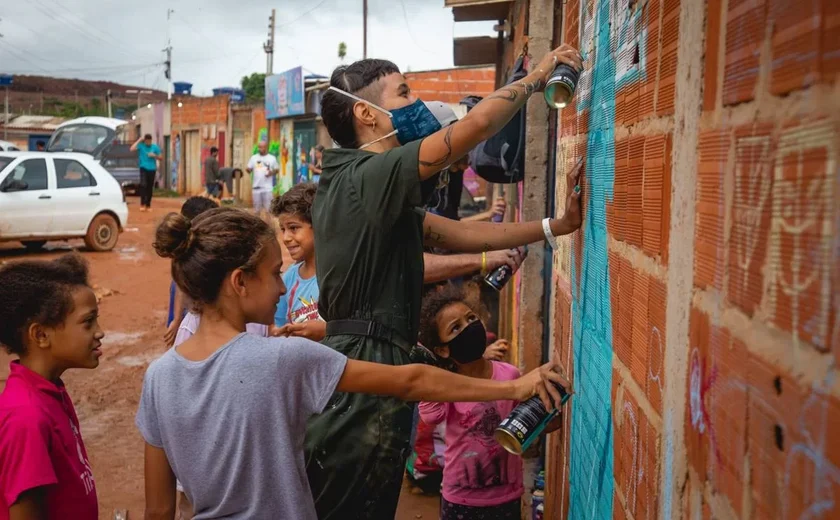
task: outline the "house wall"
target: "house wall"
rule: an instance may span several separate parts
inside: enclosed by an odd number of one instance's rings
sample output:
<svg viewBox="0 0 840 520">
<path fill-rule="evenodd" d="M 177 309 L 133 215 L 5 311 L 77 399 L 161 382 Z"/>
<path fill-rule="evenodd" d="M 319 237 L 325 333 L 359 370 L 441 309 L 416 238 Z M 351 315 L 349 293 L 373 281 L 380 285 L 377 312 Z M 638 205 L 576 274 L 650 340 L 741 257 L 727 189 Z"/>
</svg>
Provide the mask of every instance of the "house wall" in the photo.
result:
<svg viewBox="0 0 840 520">
<path fill-rule="evenodd" d="M 582 230 L 562 242 L 553 265 L 552 350 L 574 382 L 576 394 L 567 406 L 562 433 L 550 436 L 548 453 L 547 518 L 840 518 L 840 381 L 836 367 L 840 353 L 840 81 L 840 3 L 827 0 L 796 2 L 777 0 L 567 0 L 563 8 L 563 40 L 582 49 L 587 58 L 574 103 L 558 115 L 556 209 L 562 215 L 567 194 L 562 175 L 581 157 L 585 160 L 584 196 L 586 211 Z"/>
</svg>

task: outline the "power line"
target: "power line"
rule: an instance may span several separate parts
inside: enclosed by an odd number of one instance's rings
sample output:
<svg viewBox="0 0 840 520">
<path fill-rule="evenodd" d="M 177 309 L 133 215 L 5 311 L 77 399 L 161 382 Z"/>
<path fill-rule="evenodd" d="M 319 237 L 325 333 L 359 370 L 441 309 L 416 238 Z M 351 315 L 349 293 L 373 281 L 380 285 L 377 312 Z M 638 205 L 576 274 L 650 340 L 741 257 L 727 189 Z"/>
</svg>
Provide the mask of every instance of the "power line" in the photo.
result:
<svg viewBox="0 0 840 520">
<path fill-rule="evenodd" d="M 119 47 L 125 48 L 128 52 L 121 49 L 116 49 L 127 55 L 134 56 L 134 49 L 130 49 L 124 45 L 122 41 L 106 31 L 98 27 L 93 26 L 55 0 L 48 0 L 54 5 L 61 9 L 71 17 L 75 17 L 79 22 L 72 21 L 71 18 L 66 19 L 75 25 L 82 24 L 99 33 L 111 39 L 113 43 L 110 44 L 102 38 L 93 33 L 90 33 L 105 44 L 113 45 L 114 42 Z"/>
<path fill-rule="evenodd" d="M 178 17 L 185 25 L 194 32 L 199 34 L 203 38 L 209 42 L 221 55 L 227 56 L 224 50 L 219 47 L 215 40 L 211 39 L 200 30 L 195 28 L 188 22 L 182 17 L 179 14 Z"/>
<path fill-rule="evenodd" d="M 275 28 L 283 27 L 294 23 L 302 19 L 323 5 L 328 0 L 323 0 L 312 8 L 302 14 L 296 18 L 290 21 L 279 24 L 277 24 Z"/>
<path fill-rule="evenodd" d="M 43 72 L 52 73 L 83 72 L 99 72 L 106 73 L 110 71 L 135 70 L 146 69 L 163 65 L 162 61 L 157 63 L 125 65 L 116 66 L 96 67 L 75 68 L 59 69 L 44 69 L 39 67 Z M 33 72 L 27 71 L 19 71 L 15 74 L 30 74 Z"/>
<path fill-rule="evenodd" d="M 3 39 L 0 39 L 0 43 L 4 43 L 7 47 L 6 49 L 8 53 L 14 56 L 20 60 L 26 62 L 42 71 L 46 72 L 46 69 L 35 63 L 30 60 L 23 55 L 16 52 L 12 50 L 11 45 Z"/>
<path fill-rule="evenodd" d="M 403 15 L 407 30 L 410 38 L 418 49 L 430 54 L 436 55 L 438 54 L 431 51 L 419 45 L 412 32 L 410 24 L 408 19 L 407 12 L 404 0 L 400 0 L 401 8 L 402 6 Z"/>
</svg>

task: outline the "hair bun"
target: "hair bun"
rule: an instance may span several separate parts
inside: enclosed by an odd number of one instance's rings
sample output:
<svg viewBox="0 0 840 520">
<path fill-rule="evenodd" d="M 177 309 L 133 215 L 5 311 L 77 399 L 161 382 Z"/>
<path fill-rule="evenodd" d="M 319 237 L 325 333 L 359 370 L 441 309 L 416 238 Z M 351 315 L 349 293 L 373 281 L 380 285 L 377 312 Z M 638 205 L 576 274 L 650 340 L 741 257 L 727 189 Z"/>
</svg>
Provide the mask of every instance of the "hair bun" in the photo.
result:
<svg viewBox="0 0 840 520">
<path fill-rule="evenodd" d="M 153 246 L 158 255 L 165 258 L 171 258 L 177 260 L 182 258 L 189 253 L 193 243 L 193 235 L 190 220 L 178 213 L 168 213 L 157 229 Z"/>
</svg>

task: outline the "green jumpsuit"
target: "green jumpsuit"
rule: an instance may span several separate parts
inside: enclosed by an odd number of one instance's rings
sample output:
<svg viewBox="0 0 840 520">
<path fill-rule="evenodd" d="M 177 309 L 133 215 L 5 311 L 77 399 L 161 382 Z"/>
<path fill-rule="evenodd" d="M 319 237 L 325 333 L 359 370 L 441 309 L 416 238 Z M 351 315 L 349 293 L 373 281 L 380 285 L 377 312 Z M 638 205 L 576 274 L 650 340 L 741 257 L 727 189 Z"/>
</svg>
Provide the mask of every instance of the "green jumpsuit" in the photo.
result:
<svg viewBox="0 0 840 520">
<path fill-rule="evenodd" d="M 393 341 L 370 336 L 342 334 L 326 336 L 323 343 L 353 359 L 400 366 L 410 362 L 408 352 L 417 340 L 423 273 L 423 247 L 421 197 L 419 177 L 419 141 L 380 154 L 354 149 L 326 150 L 323 159 L 323 169 L 312 213 L 316 252 L 316 271 L 320 290 L 318 310 L 327 322 L 350 319 L 372 321 L 388 327 L 393 334 Z M 411 435 L 413 405 L 394 398 L 357 394 L 335 393 L 323 413 L 312 418 L 308 425 L 305 446 L 306 468 L 319 519 L 393 519 L 395 514 Z"/>
</svg>

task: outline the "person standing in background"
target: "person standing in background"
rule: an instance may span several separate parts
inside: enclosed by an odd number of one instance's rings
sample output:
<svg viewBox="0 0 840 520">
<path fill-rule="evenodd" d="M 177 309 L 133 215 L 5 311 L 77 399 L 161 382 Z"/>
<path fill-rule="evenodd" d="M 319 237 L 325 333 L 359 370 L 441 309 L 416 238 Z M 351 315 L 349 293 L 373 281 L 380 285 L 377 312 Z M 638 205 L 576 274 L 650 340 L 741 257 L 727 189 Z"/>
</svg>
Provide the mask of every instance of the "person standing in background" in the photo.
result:
<svg viewBox="0 0 840 520">
<path fill-rule="evenodd" d="M 272 178 L 279 172 L 279 166 L 276 158 L 267 152 L 268 145 L 265 141 L 261 141 L 258 145 L 258 153 L 253 155 L 250 159 L 246 168 L 248 172 L 252 174 L 252 194 L 254 210 L 259 214 L 263 211 L 269 211 L 272 198 L 272 191 L 273 185 Z"/>
<path fill-rule="evenodd" d="M 217 157 L 219 152 L 217 147 L 213 146 L 210 150 L 210 154 L 205 160 L 204 166 L 205 172 L 205 182 L 208 195 L 215 199 L 220 199 L 221 197 L 222 186 L 220 173 L 220 169 Z"/>
<path fill-rule="evenodd" d="M 162 160 L 161 151 L 157 144 L 153 143 L 151 134 L 145 134 L 142 138 L 137 140 L 129 150 L 138 152 L 138 164 L 140 171 L 140 212 L 149 211 L 153 193 L 157 167 L 157 161 Z"/>
<path fill-rule="evenodd" d="M 36 143 L 36 151 L 45 151 L 45 142 L 42 140 L 38 140 Z"/>
<path fill-rule="evenodd" d="M 322 170 L 322 162 L 323 156 L 324 146 L 319 144 L 313 148 L 312 157 L 311 157 L 313 162 L 309 164 L 311 182 L 318 184 Z"/>
</svg>

